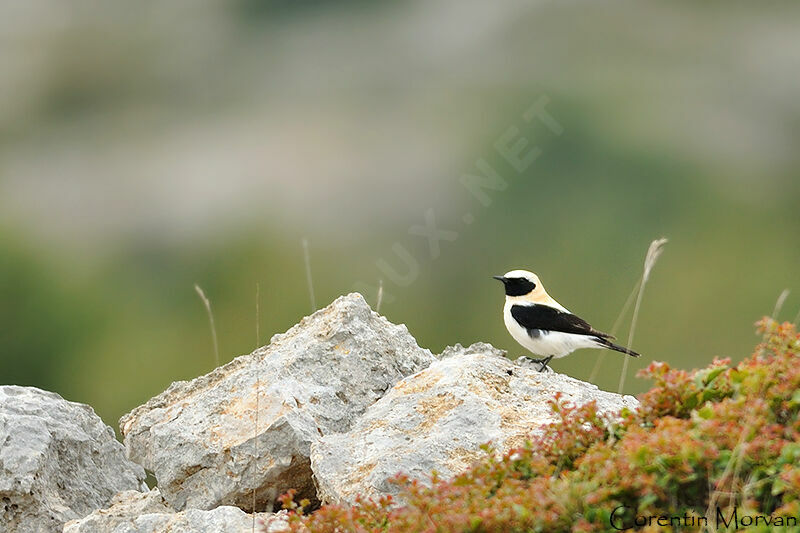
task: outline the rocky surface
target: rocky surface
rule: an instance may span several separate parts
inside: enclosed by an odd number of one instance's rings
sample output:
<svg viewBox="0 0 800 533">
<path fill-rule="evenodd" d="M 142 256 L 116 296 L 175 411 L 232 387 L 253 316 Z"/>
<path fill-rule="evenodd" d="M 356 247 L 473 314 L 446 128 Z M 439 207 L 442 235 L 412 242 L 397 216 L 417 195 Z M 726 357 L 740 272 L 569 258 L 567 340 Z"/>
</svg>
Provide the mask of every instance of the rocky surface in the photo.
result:
<svg viewBox="0 0 800 533">
<path fill-rule="evenodd" d="M 430 365 L 436 358 L 428 351 L 420 348 L 404 326 L 394 325 L 371 310 L 360 294 L 350 294 L 308 317 L 282 335 L 276 335 L 267 346 L 189 382 L 174 382 L 167 390 L 119 420 L 129 458 L 154 472 L 165 500 L 178 511 L 188 508 L 210 509 L 222 505 L 233 505 L 252 511 L 252 490 L 257 490 L 256 510 L 271 510 L 275 497 L 291 488 L 298 489 L 297 499 L 315 497 L 309 458 L 311 444 L 322 436 L 347 431 L 360 415 L 398 381 Z"/>
<path fill-rule="evenodd" d="M 500 453 L 519 446 L 555 419 L 549 403 L 558 392 L 565 401 L 580 404 L 595 400 L 601 413 L 609 414 L 639 405 L 635 398 L 599 391 L 596 386 L 550 371 L 542 372 L 525 358 L 512 362 L 489 344 L 448 348 L 438 359 L 419 346 L 404 326 L 393 325 L 370 309 L 360 294 L 343 296 L 259 349 L 190 382 L 180 382 L 120 419 L 125 448 L 90 408 L 38 389 L 9 386 L 0 388 L 0 533 L 62 531 L 69 533 L 249 532 L 274 533 L 287 530 L 286 513 L 246 513 L 273 510 L 276 496 L 295 488 L 297 500 L 353 504 L 357 495 L 376 496 L 398 492 L 391 480 L 399 471 L 426 483 L 434 470 L 446 478 L 462 472 L 484 453 L 479 447 L 490 441 Z M 158 488 L 148 492 L 142 467 L 125 459 L 125 455 L 156 473 Z"/>
<path fill-rule="evenodd" d="M 252 531 L 255 523 L 255 531 L 262 533 L 276 533 L 289 530 L 286 524 L 286 514 L 257 513 L 255 517 L 236 507 L 224 506 L 211 510 L 190 509 L 179 513 L 171 509 L 164 500 L 157 488 L 147 493 L 132 491 L 124 492 L 117 495 L 108 509 L 98 510 L 81 519 L 68 522 L 63 529 L 63 533 L 241 533 Z"/>
<path fill-rule="evenodd" d="M 117 491 L 143 489 L 144 469 L 126 459 L 123 446 L 116 440 L 113 430 L 102 422 L 89 406 L 67 401 L 57 394 L 30 387 L 0 386 L 0 530 L 18 533 L 60 531 L 65 522 L 106 506 Z"/>
<path fill-rule="evenodd" d="M 425 482 L 434 470 L 446 478 L 465 470 L 481 455 L 480 446 L 490 440 L 500 452 L 521 446 L 527 437 L 541 431 L 546 425 L 555 420 L 549 402 L 560 391 L 564 400 L 577 404 L 596 401 L 600 412 L 610 413 L 639 406 L 635 398 L 602 391 L 593 385 L 553 372 L 540 372 L 528 365 L 506 359 L 504 353 L 486 344 L 476 344 L 468 348 L 458 346 L 445 350 L 440 359 L 429 367 L 400 381 L 381 399 L 369 408 L 349 432 L 326 435 L 312 445 L 311 459 L 319 498 L 326 503 L 353 503 L 357 495 L 374 496 L 395 493 L 397 486 L 389 482 L 399 471 Z"/>
</svg>

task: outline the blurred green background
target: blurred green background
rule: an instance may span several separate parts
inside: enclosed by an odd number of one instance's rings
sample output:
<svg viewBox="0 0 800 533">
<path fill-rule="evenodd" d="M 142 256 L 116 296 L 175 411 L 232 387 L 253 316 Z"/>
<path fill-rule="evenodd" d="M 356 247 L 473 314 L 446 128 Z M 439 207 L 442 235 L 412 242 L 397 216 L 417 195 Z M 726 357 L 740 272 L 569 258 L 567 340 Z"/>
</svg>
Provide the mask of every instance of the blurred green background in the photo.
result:
<svg viewBox="0 0 800 533">
<path fill-rule="evenodd" d="M 386 2 L 214 0 L 120 3 L 43 1 L 2 3 L 0 18 L 0 382 L 37 386 L 92 405 L 109 424 L 175 381 L 208 372 L 215 362 L 207 318 L 193 285 L 198 282 L 212 302 L 223 361 L 252 350 L 311 311 L 301 241 L 308 238 L 317 307 L 355 288 L 384 282 L 383 315 L 407 326 L 421 345 L 438 353 L 448 344 L 484 341 L 522 355 L 501 324 L 502 289 L 490 276 L 515 268 L 535 269 L 556 299 L 601 329 L 610 329 L 637 280 L 649 241 L 665 235 L 670 241 L 646 288 L 634 347 L 646 356 L 632 362 L 626 392 L 642 392 L 649 384 L 632 376 L 653 359 L 688 368 L 706 365 L 715 355 L 742 358 L 757 342 L 752 323 L 772 310 L 782 289 L 793 288 L 780 317 L 792 321 L 800 307 L 800 5 L 796 2 L 500 2 L 440 0 Z M 460 183 L 484 160 L 508 183 L 505 190 L 483 189 L 488 206 Z M 504 134 L 536 150 L 541 154 L 519 173 L 496 148 Z M 559 371 L 587 380 L 600 352 L 584 351 L 552 364 Z M 608 353 L 597 383 L 615 391 L 623 357 Z M 532 104 L 543 101 L 562 133 L 521 117 Z M 432 249 L 414 226 L 424 226 L 426 212 L 434 215 L 436 228 L 451 232 Z M 398 247 L 412 259 L 414 272 L 401 281 L 387 270 L 408 271 Z M 256 284 L 260 285 L 260 340 L 256 335 Z M 374 306 L 375 290 L 364 291 Z"/>
</svg>

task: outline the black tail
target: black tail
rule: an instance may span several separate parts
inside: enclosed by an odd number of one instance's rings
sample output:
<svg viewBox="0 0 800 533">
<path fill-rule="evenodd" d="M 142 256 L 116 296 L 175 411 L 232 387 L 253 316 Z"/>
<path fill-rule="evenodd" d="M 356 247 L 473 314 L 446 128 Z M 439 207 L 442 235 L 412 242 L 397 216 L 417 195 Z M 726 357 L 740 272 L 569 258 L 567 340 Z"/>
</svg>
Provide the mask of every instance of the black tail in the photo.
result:
<svg viewBox="0 0 800 533">
<path fill-rule="evenodd" d="M 616 351 L 629 355 L 633 357 L 640 357 L 641 354 L 622 346 L 616 344 L 607 339 L 597 337 L 596 339 L 598 343 L 607 348 Z"/>
</svg>

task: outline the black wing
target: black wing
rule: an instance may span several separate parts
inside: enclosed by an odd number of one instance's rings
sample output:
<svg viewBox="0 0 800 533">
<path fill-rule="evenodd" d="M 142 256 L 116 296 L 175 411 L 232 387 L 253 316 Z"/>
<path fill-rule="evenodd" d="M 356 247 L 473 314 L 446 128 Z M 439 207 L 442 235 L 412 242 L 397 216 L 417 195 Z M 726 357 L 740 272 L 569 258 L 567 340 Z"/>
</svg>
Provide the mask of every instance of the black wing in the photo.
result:
<svg viewBox="0 0 800 533">
<path fill-rule="evenodd" d="M 546 305 L 535 305 L 512 305 L 511 310 L 511 315 L 520 325 L 526 328 L 529 332 L 535 330 L 554 331 L 574 334 L 595 336 L 605 340 L 614 337 L 596 330 L 588 323 L 577 316 Z"/>
</svg>

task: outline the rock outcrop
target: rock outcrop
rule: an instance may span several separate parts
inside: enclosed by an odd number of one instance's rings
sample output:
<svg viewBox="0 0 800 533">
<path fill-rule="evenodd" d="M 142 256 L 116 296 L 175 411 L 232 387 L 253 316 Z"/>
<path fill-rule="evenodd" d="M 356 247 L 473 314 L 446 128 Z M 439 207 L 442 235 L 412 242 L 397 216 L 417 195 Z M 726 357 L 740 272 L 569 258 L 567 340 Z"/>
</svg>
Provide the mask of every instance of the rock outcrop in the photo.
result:
<svg viewBox="0 0 800 533">
<path fill-rule="evenodd" d="M 63 533 L 240 533 L 252 531 L 255 522 L 257 533 L 276 533 L 288 531 L 286 512 L 276 514 L 266 513 L 257 513 L 255 517 L 236 507 L 223 506 L 210 510 L 191 509 L 177 513 L 169 507 L 158 490 L 158 488 L 146 493 L 131 491 L 123 492 L 115 496 L 109 508 L 96 511 L 81 519 L 68 522 L 63 529 Z"/>
<path fill-rule="evenodd" d="M 67 401 L 57 394 L 30 387 L 0 386 L 0 530 L 19 533 L 60 532 L 64 523 L 106 506 L 118 491 L 144 489 L 145 472 L 140 466 L 127 460 L 123 446 L 116 439 L 113 431 L 86 405 Z"/>
<path fill-rule="evenodd" d="M 429 351 L 420 348 L 404 326 L 394 325 L 371 310 L 360 294 L 350 294 L 308 317 L 282 335 L 273 336 L 270 344 L 192 381 L 173 383 L 167 390 L 119 420 L 129 458 L 155 473 L 164 500 L 174 509 L 209 509 L 230 504 L 252 512 L 252 491 L 257 490 L 256 510 L 271 510 L 276 497 L 292 488 L 297 490 L 297 498 L 315 498 L 309 459 L 311 444 L 323 436 L 348 431 L 360 415 L 398 381 L 429 366 L 436 359 Z"/>
<path fill-rule="evenodd" d="M 503 353 L 487 344 L 476 344 L 468 348 L 458 346 L 445 350 L 440 359 L 429 367 L 400 381 L 366 412 L 347 433 L 327 434 L 312 445 L 311 460 L 319 498 L 326 503 L 353 503 L 358 494 L 370 497 L 397 492 L 397 486 L 389 481 L 399 472 L 424 482 L 435 469 L 444 479 L 465 471 L 482 453 L 479 446 L 490 441 L 500 453 L 522 445 L 527 438 L 540 432 L 555 419 L 550 404 L 556 393 L 561 393 L 563 400 L 579 405 L 595 400 L 601 413 L 616 413 L 624 407 L 637 408 L 636 398 L 600 391 L 596 386 L 553 372 L 540 373 L 529 365 L 508 360 Z"/>
<path fill-rule="evenodd" d="M 88 406 L 65 401 L 56 394 L 26 387 L 0 386 L 0 533 L 56 532 L 91 533 L 249 532 L 274 533 L 288 530 L 286 512 L 272 513 L 277 496 L 295 488 L 297 501 L 353 504 L 357 495 L 372 497 L 396 493 L 399 487 L 390 481 L 398 472 L 426 483 L 434 470 L 443 478 L 460 474 L 482 456 L 481 446 L 490 441 L 498 454 L 522 445 L 556 419 L 550 402 L 558 393 L 564 401 L 578 405 L 593 401 L 609 418 L 621 409 L 639 406 L 634 398 L 601 391 L 595 386 L 551 371 L 543 373 L 523 358 L 513 363 L 489 344 L 447 348 L 438 359 L 419 346 L 404 326 L 394 325 L 372 311 L 360 295 L 351 293 L 305 319 L 284 334 L 274 336 L 270 344 L 191 381 L 177 383 L 121 419 L 124 447 Z M 147 491 L 142 465 L 156 474 L 158 489 Z"/>
</svg>

